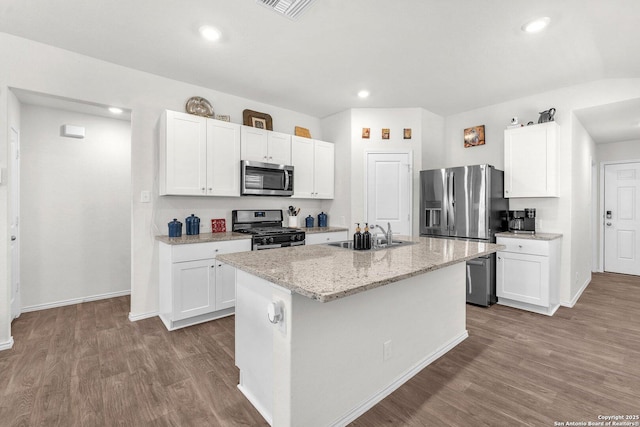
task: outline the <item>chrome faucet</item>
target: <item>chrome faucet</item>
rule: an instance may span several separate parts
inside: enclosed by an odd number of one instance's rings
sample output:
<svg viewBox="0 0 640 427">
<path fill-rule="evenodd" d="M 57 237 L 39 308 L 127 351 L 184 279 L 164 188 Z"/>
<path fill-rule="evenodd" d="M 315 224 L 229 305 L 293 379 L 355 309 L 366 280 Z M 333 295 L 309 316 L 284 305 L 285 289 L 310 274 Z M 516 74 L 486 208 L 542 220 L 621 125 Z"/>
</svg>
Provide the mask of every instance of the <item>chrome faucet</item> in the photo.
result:
<svg viewBox="0 0 640 427">
<path fill-rule="evenodd" d="M 386 231 L 379 225 L 375 224 L 371 224 L 371 228 L 378 228 L 382 231 L 385 236 L 387 241 L 387 245 L 391 245 L 392 243 L 392 231 L 390 223 L 388 221 L 387 226 L 388 224 L 388 230 Z"/>
</svg>

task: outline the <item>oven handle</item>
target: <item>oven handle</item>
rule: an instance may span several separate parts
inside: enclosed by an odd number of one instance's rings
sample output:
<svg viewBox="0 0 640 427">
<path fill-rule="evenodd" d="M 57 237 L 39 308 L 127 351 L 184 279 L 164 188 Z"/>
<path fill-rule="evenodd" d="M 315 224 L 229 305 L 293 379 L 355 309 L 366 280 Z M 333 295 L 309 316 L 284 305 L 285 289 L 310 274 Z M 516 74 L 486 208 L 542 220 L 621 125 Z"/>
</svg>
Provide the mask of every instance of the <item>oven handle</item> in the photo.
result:
<svg viewBox="0 0 640 427">
<path fill-rule="evenodd" d="M 285 170 L 284 172 L 285 174 L 285 178 L 284 189 L 282 190 L 288 190 L 289 186 L 290 179 L 289 175 L 289 171 Z"/>
<path fill-rule="evenodd" d="M 277 248 L 281 248 L 283 246 L 280 244 L 274 244 L 270 245 L 263 245 L 257 246 L 256 245 L 255 250 L 260 250 Z"/>
</svg>

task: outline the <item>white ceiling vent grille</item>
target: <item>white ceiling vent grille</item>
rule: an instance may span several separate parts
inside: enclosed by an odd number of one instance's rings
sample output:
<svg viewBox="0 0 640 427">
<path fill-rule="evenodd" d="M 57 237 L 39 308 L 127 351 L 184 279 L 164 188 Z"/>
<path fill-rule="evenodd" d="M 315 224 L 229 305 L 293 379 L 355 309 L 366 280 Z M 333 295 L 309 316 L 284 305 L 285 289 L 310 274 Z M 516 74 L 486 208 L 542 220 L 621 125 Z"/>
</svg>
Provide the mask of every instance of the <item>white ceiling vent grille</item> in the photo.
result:
<svg viewBox="0 0 640 427">
<path fill-rule="evenodd" d="M 256 0 L 256 2 L 290 19 L 295 20 L 307 10 L 316 0 Z"/>
</svg>

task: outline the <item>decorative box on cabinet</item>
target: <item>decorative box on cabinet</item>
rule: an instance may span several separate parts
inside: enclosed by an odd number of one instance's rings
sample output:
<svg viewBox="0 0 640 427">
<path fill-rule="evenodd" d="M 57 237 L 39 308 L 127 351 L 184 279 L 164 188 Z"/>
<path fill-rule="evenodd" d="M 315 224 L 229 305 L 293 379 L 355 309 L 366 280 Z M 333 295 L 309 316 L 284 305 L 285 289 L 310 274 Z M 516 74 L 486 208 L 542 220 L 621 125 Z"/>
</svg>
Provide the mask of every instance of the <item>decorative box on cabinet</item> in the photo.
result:
<svg viewBox="0 0 640 427">
<path fill-rule="evenodd" d="M 231 196 L 240 196 L 240 125 L 236 124 L 173 111 L 164 111 L 161 121 L 159 156 L 159 195 Z"/>
<path fill-rule="evenodd" d="M 560 239 L 559 235 L 550 235 L 550 239 L 496 237 L 496 244 L 505 245 L 505 249 L 497 252 L 496 290 L 499 304 L 552 316 L 559 307 L 559 274 Z"/>
<path fill-rule="evenodd" d="M 341 241 L 344 241 L 348 239 L 347 234 L 347 229 L 342 231 L 335 231 L 323 233 L 311 233 L 307 232 L 305 239 L 305 244 L 309 245 L 322 244 Z"/>
<path fill-rule="evenodd" d="M 169 331 L 234 314 L 235 298 L 235 269 L 221 262 L 215 261 L 218 254 L 251 251 L 251 240 L 245 239 L 229 241 L 173 245 L 163 243 L 159 243 L 159 293 L 160 308 L 159 316 Z"/>
<path fill-rule="evenodd" d="M 247 126 L 242 126 L 241 131 L 241 156 L 242 160 L 247 160 L 267 163 L 291 165 L 291 135 Z"/>
<path fill-rule="evenodd" d="M 335 149 L 332 143 L 300 137 L 293 136 L 291 148 L 292 158 L 292 164 L 294 168 L 294 198 L 307 198 L 330 199 L 334 198 Z"/>
<path fill-rule="evenodd" d="M 504 130 L 505 157 L 504 164 L 504 194 L 505 198 L 530 197 L 558 197 L 557 185 L 557 150 L 558 126 L 555 121 L 540 124 Z"/>
</svg>

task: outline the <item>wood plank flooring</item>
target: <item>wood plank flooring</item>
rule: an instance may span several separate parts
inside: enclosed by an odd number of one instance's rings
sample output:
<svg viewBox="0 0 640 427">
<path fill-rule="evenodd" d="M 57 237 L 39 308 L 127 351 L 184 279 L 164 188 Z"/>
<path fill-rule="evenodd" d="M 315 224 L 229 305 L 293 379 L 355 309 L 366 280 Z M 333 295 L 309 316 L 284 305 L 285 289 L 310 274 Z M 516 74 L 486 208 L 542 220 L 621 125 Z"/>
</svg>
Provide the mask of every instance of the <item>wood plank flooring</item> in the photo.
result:
<svg viewBox="0 0 640 427">
<path fill-rule="evenodd" d="M 598 421 L 598 415 L 640 414 L 640 277 L 595 273 L 592 282 L 573 309 L 561 307 L 552 318 L 501 306 L 486 309 L 467 305 L 467 321 L 470 337 L 351 424 L 356 426 L 554 426 L 554 422 Z M 250 403 L 237 391 L 238 372 L 234 364 L 234 329 L 233 316 L 169 333 L 157 318 L 128 322 L 129 297 L 123 297 L 24 314 L 13 322 L 14 349 L 0 352 L 0 426 L 263 426 L 267 425 Z"/>
</svg>

